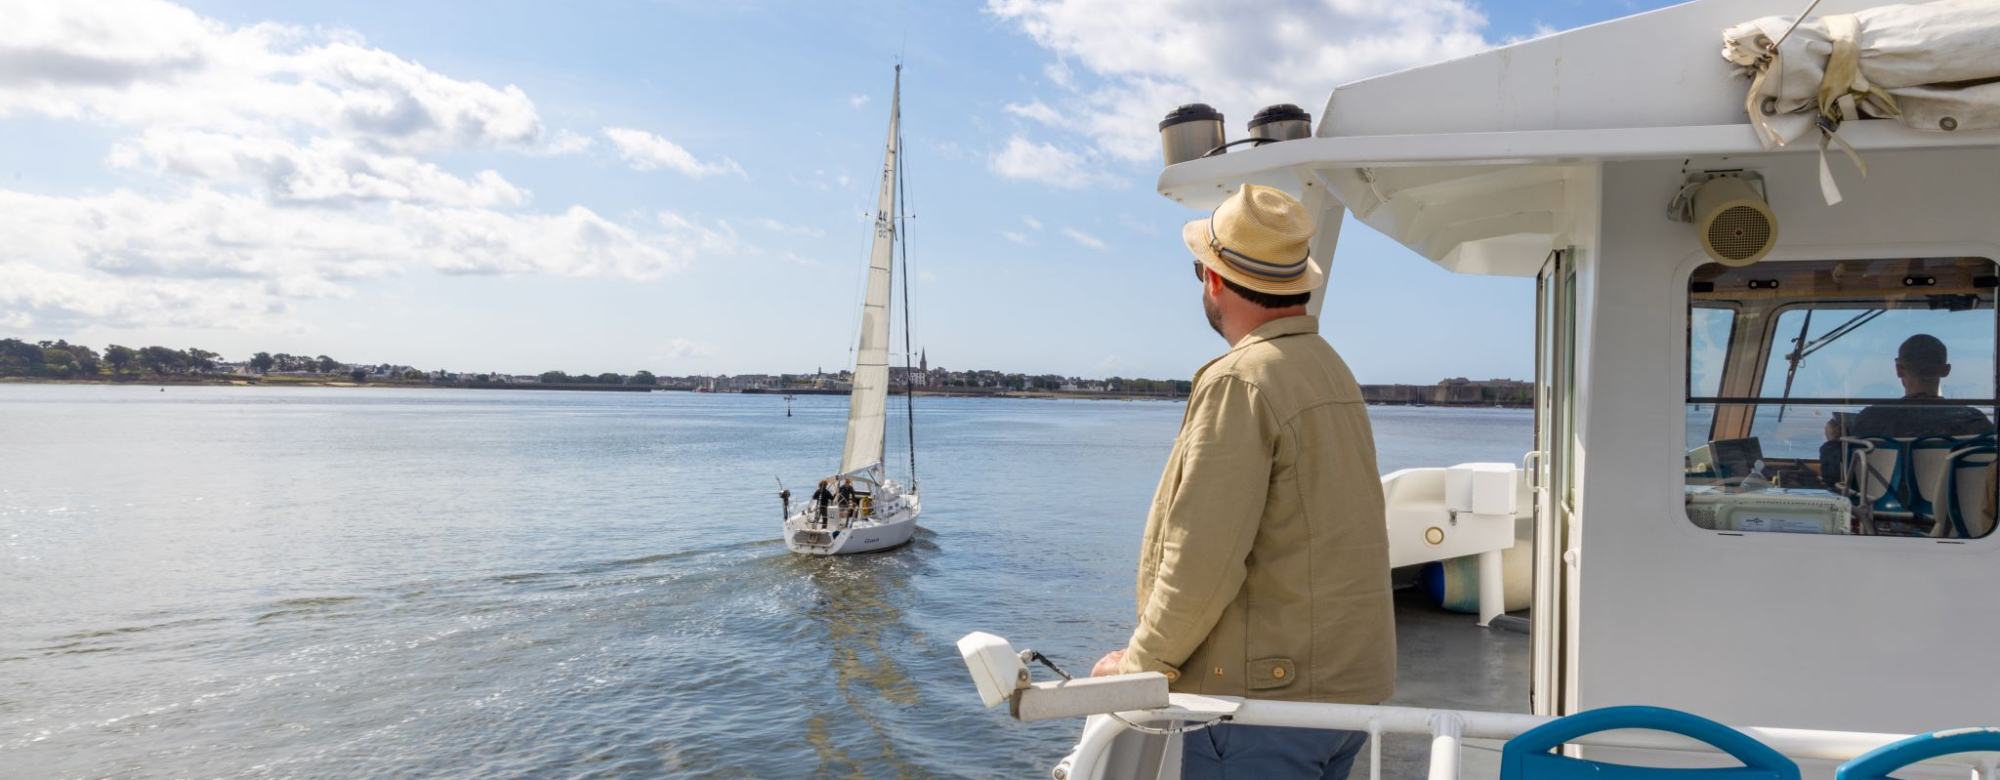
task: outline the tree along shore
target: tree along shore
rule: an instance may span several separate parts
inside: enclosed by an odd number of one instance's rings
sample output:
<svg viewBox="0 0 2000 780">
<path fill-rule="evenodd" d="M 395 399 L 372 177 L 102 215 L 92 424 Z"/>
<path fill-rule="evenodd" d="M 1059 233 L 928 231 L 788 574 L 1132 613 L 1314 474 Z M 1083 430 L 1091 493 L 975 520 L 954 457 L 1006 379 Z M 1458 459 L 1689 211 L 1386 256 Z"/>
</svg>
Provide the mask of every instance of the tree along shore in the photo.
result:
<svg viewBox="0 0 2000 780">
<path fill-rule="evenodd" d="M 0 384 L 142 385 L 370 388 L 429 388 L 530 391 L 643 392 L 703 392 L 680 387 L 579 383 L 510 383 L 467 381 L 398 379 L 357 382 L 339 377 L 246 376 L 215 374 L 171 374 L 151 376 L 129 374 L 120 376 L 72 377 L 68 378 L 0 376 Z M 1185 395 L 1049 390 L 1003 390 L 987 388 L 917 388 L 916 396 L 1042 400 L 1154 401 L 1185 402 Z M 1393 406 L 1479 408 L 1530 408 L 1533 403 L 1521 400 L 1452 400 L 1432 402 L 1402 398 L 1368 399 L 1370 406 Z M 848 391 L 811 388 L 789 389 L 752 389 L 718 394 L 759 395 L 849 395 Z"/>
</svg>

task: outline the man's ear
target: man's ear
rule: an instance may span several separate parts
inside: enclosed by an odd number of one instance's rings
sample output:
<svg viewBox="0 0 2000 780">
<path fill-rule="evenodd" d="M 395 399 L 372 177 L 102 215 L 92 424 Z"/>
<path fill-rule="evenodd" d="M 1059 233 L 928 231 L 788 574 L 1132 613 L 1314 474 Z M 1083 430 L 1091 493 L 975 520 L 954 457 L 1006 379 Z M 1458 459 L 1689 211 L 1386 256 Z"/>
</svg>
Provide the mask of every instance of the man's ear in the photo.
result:
<svg viewBox="0 0 2000 780">
<path fill-rule="evenodd" d="M 1905 368 L 1899 358 L 1895 363 L 1896 376 L 1899 380 L 1905 378 Z"/>
<path fill-rule="evenodd" d="M 1949 376 L 1951 372 L 1951 365 L 1948 363 L 1943 365 L 1938 377 L 1941 379 Z"/>
<path fill-rule="evenodd" d="M 1221 275 L 1212 269 L 1205 273 L 1205 291 L 1209 297 L 1220 300 L 1224 289 L 1224 284 Z"/>
</svg>

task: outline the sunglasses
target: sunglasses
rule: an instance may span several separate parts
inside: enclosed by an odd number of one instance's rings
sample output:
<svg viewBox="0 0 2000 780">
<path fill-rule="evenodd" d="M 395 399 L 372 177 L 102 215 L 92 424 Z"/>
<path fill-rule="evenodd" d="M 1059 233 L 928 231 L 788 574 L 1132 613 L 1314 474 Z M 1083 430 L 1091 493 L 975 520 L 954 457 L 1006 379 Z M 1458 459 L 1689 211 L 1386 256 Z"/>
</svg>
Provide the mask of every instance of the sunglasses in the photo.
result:
<svg viewBox="0 0 2000 780">
<path fill-rule="evenodd" d="M 1193 263 L 1195 276 L 1199 282 L 1206 283 L 1207 279 L 1207 270 L 1202 262 L 1194 259 Z"/>
</svg>

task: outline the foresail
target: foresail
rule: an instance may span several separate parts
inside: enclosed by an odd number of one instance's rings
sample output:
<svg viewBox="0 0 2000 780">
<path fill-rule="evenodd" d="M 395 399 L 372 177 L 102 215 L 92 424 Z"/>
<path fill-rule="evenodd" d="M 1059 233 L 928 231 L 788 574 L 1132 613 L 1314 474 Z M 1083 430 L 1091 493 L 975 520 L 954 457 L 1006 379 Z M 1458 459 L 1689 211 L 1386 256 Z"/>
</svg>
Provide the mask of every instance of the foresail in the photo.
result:
<svg viewBox="0 0 2000 780">
<path fill-rule="evenodd" d="M 840 470 L 843 474 L 878 464 L 883 458 L 889 373 L 890 315 L 889 308 L 892 277 L 892 255 L 895 237 L 894 204 L 899 145 L 900 66 L 894 92 L 873 243 L 870 255 L 866 293 L 856 351 L 847 432 Z"/>
</svg>

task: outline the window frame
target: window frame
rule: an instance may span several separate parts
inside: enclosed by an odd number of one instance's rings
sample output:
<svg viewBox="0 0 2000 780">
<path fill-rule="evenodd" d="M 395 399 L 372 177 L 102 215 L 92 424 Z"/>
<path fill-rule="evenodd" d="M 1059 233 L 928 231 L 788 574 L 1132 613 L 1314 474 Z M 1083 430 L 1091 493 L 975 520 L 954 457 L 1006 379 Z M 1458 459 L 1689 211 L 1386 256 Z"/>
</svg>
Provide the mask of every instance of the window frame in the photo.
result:
<svg viewBox="0 0 2000 780">
<path fill-rule="evenodd" d="M 1694 333 L 1692 312 L 1697 308 L 1729 312 L 1728 332 L 1724 337 L 1724 355 L 1716 383 L 1718 393 L 1727 386 L 1732 376 L 1732 369 L 1729 353 L 1736 340 L 1743 316 L 1741 303 L 1737 301 L 1713 302 L 1697 307 L 1690 297 L 1684 308 L 1683 319 L 1687 321 L 1686 334 L 1683 345 L 1682 376 L 1683 399 L 1682 406 L 1682 426 L 1684 434 L 1687 426 L 1687 407 L 1695 403 L 1693 394 L 1691 364 L 1693 351 L 1692 346 Z M 1711 412 L 1706 441 L 1713 440 L 1716 421 L 1715 415 Z"/>
<path fill-rule="evenodd" d="M 2000 524 L 1980 538 L 1966 539 L 1846 534 L 1813 534 L 1728 531 L 1700 527 L 1687 513 L 1685 460 L 1694 443 L 1688 437 L 1689 409 L 1698 399 L 1691 395 L 1690 359 L 1692 338 L 1692 311 L 1697 303 L 1690 286 L 1696 273 L 1715 261 L 1700 251 L 1687 254 L 1671 278 L 1675 279 L 1674 310 L 1682 333 L 1670 369 L 1681 394 L 1674 417 L 1679 449 L 1662 452 L 1665 477 L 1673 480 L 1670 525 L 1685 533 L 1726 543 L 1797 545 L 1834 545 L 1845 551 L 1873 545 L 1904 553 L 1979 554 L 2000 543 Z M 1788 265 L 1797 263 L 1872 262 L 1906 259 L 1967 258 L 1991 263 L 2000 276 L 2000 246 L 1982 242 L 1956 242 L 1945 244 L 1918 244 L 1843 247 L 1842 257 L 1830 258 L 1824 250 L 1778 249 L 1758 265 Z M 1799 302 L 1773 308 L 1762 326 L 1752 396 L 1738 398 L 1726 396 L 1701 398 L 1701 403 L 1712 404 L 1733 401 L 1760 406 L 1766 399 L 1761 397 L 1776 336 L 1774 331 L 1784 311 L 1808 304 Z M 1994 319 L 1993 365 L 1993 399 L 1948 399 L 1991 410 L 1995 425 L 2000 428 L 2000 288 L 1995 288 L 1993 305 L 1988 308 Z M 1733 348 L 1745 314 L 1739 301 L 1708 301 L 1704 308 L 1733 308 L 1730 343 Z M 1734 362 L 1725 358 L 1724 372 L 1718 384 L 1726 389 Z M 1995 482 L 1996 503 L 2000 503 L 2000 482 Z M 1709 436 L 1712 441 L 1716 420 L 1710 419 Z M 1754 411 L 1748 419 L 1754 425 Z M 1927 545 L 1908 542 L 1932 542 Z"/>
</svg>

